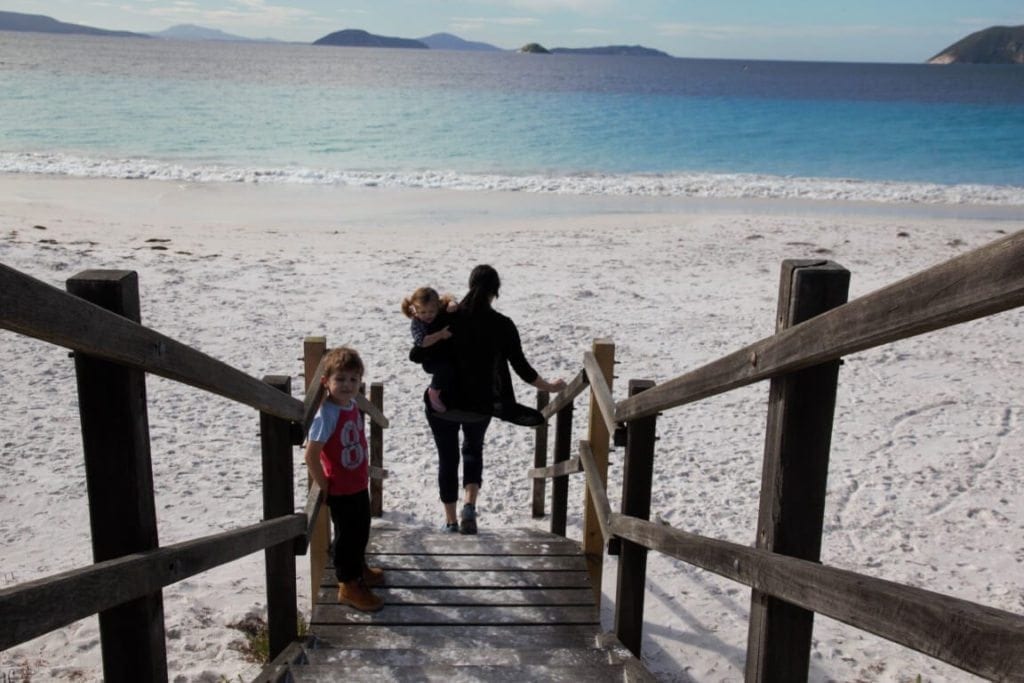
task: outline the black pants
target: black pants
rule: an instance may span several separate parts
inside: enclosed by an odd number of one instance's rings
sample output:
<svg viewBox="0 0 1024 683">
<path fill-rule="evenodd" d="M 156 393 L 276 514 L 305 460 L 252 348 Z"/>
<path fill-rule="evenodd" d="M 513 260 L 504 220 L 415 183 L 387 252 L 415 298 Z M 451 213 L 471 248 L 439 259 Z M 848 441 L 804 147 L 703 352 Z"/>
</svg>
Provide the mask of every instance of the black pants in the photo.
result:
<svg viewBox="0 0 1024 683">
<path fill-rule="evenodd" d="M 327 500 L 334 528 L 333 561 L 338 582 L 346 582 L 361 577 L 365 558 L 365 551 L 369 538 L 371 515 L 368 489 L 354 494 L 329 496 Z"/>
<path fill-rule="evenodd" d="M 463 475 L 463 486 L 471 484 L 482 485 L 483 453 L 484 437 L 490 421 L 489 417 L 473 422 L 458 422 L 444 419 L 428 412 L 427 417 L 437 449 L 439 461 L 438 472 L 438 482 L 441 503 L 456 503 L 459 497 L 458 476 L 460 458 L 459 437 L 460 427 L 463 434 L 461 451 Z"/>
</svg>

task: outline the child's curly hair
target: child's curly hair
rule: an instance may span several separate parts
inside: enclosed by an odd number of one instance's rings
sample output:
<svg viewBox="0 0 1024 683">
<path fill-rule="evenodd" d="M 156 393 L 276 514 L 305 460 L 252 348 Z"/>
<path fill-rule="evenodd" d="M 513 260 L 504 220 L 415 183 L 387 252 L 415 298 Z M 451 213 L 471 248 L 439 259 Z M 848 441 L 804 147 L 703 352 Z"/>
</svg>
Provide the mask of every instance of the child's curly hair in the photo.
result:
<svg viewBox="0 0 1024 683">
<path fill-rule="evenodd" d="M 327 378 L 338 372 L 347 370 L 357 372 L 361 377 L 365 372 L 365 366 L 358 352 L 354 349 L 342 346 L 334 348 L 328 351 L 324 357 L 323 366 L 323 377 Z"/>
<path fill-rule="evenodd" d="M 411 319 L 415 317 L 417 309 L 421 309 L 427 305 L 433 303 L 437 303 L 440 309 L 446 308 L 448 304 L 455 301 L 454 297 L 449 294 L 441 296 L 433 287 L 420 287 L 411 294 L 403 299 L 401 303 L 401 310 L 404 315 Z"/>
</svg>

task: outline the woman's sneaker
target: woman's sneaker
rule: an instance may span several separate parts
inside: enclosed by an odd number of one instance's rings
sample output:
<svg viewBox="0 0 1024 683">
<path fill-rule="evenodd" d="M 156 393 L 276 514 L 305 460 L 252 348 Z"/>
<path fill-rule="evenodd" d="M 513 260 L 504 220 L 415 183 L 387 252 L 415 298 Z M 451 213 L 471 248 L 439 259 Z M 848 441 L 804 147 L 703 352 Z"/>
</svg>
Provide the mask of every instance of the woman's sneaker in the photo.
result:
<svg viewBox="0 0 1024 683">
<path fill-rule="evenodd" d="M 442 526 L 441 531 L 445 533 L 459 533 L 459 526 L 458 522 L 445 522 Z"/>
<path fill-rule="evenodd" d="M 458 530 L 461 534 L 470 535 L 477 533 L 477 527 L 475 505 L 467 503 L 462 508 L 459 526 Z"/>
</svg>

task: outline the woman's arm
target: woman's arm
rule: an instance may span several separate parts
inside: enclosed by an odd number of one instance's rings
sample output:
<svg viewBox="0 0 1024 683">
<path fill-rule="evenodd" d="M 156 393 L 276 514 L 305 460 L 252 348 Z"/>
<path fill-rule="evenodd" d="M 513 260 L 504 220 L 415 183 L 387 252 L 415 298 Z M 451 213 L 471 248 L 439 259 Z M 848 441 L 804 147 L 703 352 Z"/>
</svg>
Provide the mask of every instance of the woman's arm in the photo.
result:
<svg viewBox="0 0 1024 683">
<path fill-rule="evenodd" d="M 561 379 L 551 382 L 545 380 L 538 375 L 538 376 L 531 384 L 535 387 L 543 391 L 555 393 L 562 391 L 567 386 L 565 381 Z"/>
</svg>

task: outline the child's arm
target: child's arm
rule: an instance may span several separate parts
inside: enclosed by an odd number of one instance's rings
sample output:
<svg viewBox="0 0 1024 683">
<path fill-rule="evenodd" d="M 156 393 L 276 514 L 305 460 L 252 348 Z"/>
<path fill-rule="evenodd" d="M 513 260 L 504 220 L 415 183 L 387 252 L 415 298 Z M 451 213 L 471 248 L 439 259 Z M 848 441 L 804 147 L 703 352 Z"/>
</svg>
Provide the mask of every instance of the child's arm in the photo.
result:
<svg viewBox="0 0 1024 683">
<path fill-rule="evenodd" d="M 309 441 L 305 451 L 305 460 L 309 474 L 317 484 L 326 497 L 329 489 L 329 483 L 321 465 L 319 457 L 325 442 Z"/>
<path fill-rule="evenodd" d="M 438 331 L 424 336 L 421 345 L 424 348 L 429 347 L 443 340 L 450 338 L 452 335 L 447 325 L 445 327 Z"/>
</svg>

